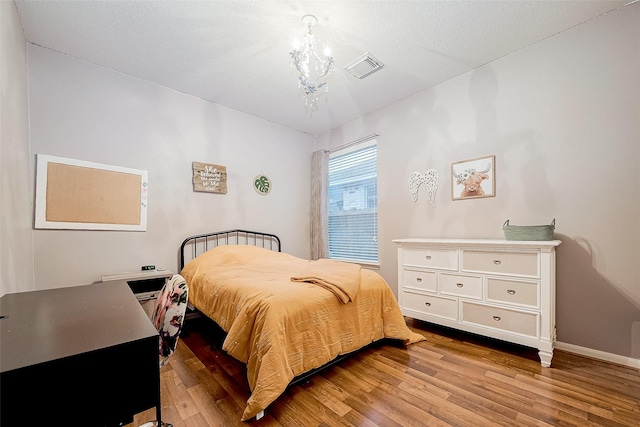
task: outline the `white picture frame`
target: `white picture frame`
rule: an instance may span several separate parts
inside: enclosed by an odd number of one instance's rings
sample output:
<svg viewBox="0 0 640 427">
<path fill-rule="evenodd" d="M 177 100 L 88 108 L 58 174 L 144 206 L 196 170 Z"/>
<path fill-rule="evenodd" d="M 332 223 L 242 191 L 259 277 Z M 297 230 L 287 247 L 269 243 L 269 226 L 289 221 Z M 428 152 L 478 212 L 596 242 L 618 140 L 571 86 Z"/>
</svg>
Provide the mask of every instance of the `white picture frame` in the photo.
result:
<svg viewBox="0 0 640 427">
<path fill-rule="evenodd" d="M 483 157 L 456 162 L 451 164 L 452 200 L 464 200 L 469 199 L 491 197 L 495 196 L 495 156 L 491 155 Z"/>
</svg>

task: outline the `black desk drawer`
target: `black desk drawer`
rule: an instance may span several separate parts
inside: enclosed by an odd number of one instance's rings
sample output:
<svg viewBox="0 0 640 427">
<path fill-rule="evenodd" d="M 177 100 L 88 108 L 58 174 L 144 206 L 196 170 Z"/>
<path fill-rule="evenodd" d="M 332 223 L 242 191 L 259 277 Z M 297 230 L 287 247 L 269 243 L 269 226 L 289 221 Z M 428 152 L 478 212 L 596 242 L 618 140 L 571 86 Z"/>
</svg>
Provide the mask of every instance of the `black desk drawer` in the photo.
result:
<svg viewBox="0 0 640 427">
<path fill-rule="evenodd" d="M 154 291 L 160 291 L 166 282 L 165 278 L 160 277 L 158 278 L 145 279 L 139 280 L 135 280 L 127 281 L 127 283 L 133 292 L 135 294 L 146 293 Z"/>
</svg>

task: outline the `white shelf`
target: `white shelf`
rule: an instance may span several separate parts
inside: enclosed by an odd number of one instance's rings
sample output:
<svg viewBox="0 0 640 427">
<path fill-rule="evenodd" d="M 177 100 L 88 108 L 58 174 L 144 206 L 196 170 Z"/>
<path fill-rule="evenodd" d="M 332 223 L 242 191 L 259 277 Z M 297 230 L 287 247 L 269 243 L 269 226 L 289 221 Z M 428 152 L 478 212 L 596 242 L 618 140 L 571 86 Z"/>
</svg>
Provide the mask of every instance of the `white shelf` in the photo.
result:
<svg viewBox="0 0 640 427">
<path fill-rule="evenodd" d="M 166 278 L 171 277 L 174 273 L 170 271 L 166 270 L 144 270 L 146 271 L 129 272 L 125 272 L 109 274 L 102 275 L 101 278 L 102 282 L 119 281 L 126 280 L 124 281 L 135 280 L 145 280 L 159 278 Z"/>
</svg>

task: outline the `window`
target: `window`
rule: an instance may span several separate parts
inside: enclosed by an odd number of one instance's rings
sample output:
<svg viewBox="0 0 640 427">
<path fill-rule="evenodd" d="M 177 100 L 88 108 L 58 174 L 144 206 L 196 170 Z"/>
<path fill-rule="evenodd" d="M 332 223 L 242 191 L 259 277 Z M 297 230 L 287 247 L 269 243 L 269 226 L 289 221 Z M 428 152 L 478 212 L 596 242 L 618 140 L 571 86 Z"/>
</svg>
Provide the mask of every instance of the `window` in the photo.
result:
<svg viewBox="0 0 640 427">
<path fill-rule="evenodd" d="M 330 154 L 328 169 L 328 220 L 329 258 L 377 264 L 378 260 L 377 184 L 377 147 L 375 139 L 366 143 Z"/>
</svg>

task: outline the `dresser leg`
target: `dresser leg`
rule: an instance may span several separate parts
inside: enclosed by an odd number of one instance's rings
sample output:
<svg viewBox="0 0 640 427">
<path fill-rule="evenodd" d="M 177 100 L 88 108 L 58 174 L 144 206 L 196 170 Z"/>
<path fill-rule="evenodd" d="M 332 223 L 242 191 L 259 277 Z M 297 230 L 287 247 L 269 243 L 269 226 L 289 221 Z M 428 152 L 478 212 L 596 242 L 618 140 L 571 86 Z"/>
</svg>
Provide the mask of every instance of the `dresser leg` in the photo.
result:
<svg viewBox="0 0 640 427">
<path fill-rule="evenodd" d="M 553 350 L 549 351 L 541 350 L 540 349 L 538 353 L 540 358 L 541 364 L 544 367 L 550 367 L 551 365 L 551 361 L 553 357 Z"/>
</svg>

